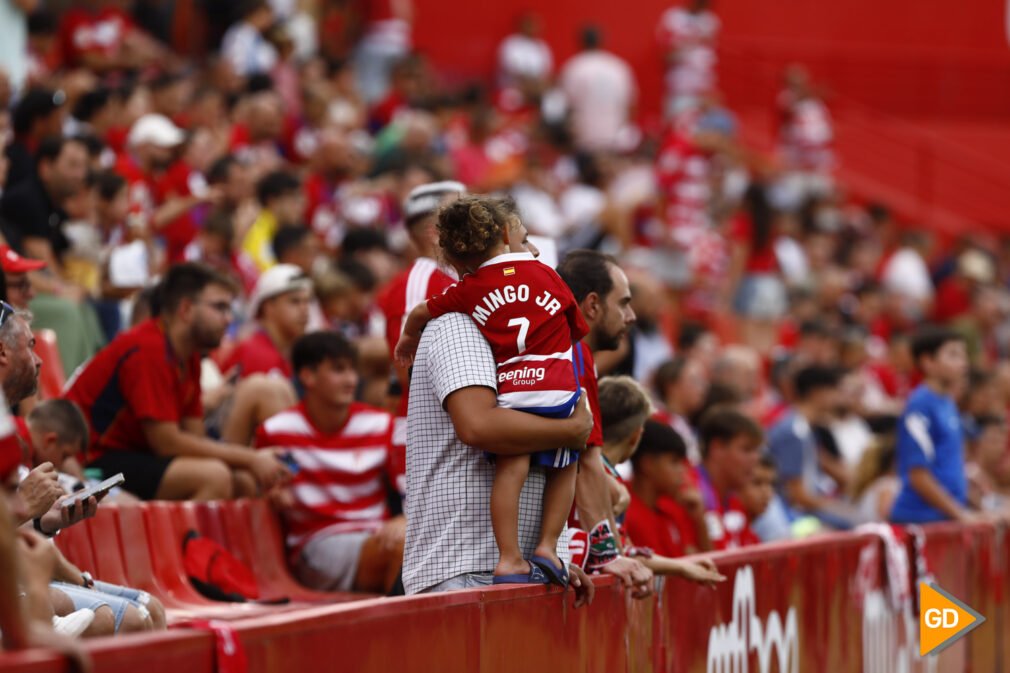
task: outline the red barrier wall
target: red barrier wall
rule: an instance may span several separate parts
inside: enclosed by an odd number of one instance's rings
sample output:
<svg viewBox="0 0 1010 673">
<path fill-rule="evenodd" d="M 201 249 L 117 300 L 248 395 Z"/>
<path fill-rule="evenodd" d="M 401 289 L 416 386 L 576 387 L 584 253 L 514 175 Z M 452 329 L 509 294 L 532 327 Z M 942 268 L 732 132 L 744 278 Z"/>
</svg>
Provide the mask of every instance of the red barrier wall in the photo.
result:
<svg viewBox="0 0 1010 673">
<path fill-rule="evenodd" d="M 542 670 L 567 671 L 707 673 L 713 671 L 803 672 L 812 671 L 887 673 L 900 670 L 925 673 L 1010 672 L 1010 610 L 1006 589 L 1010 568 L 1005 539 L 993 528 L 942 525 L 927 528 L 924 552 L 929 569 L 940 586 L 983 613 L 988 621 L 937 657 L 918 658 L 918 618 L 911 603 L 891 605 L 882 541 L 871 535 L 840 534 L 719 554 L 714 558 L 730 579 L 714 591 L 677 580 L 667 580 L 653 600 L 633 601 L 611 579 L 600 580 L 595 603 L 587 609 L 573 610 L 568 596 L 544 587 L 496 588 L 399 599 L 371 599 L 232 621 L 246 649 L 250 673 L 327 670 L 420 672 L 433 670 L 507 673 Z M 212 672 L 212 643 L 209 634 L 184 630 L 154 636 L 111 639 L 91 644 L 98 671 L 159 673 Z M 0 656 L 0 670 L 54 673 L 66 669 L 58 658 L 35 652 Z"/>
</svg>

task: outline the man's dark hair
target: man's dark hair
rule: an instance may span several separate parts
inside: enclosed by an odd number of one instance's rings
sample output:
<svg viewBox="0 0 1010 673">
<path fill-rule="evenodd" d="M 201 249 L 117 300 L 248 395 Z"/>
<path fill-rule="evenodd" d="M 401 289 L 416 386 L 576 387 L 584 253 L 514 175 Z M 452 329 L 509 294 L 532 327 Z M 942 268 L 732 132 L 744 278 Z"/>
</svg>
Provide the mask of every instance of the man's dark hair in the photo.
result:
<svg viewBox="0 0 1010 673">
<path fill-rule="evenodd" d="M 665 362 L 657 369 L 654 375 L 654 391 L 662 397 L 669 386 L 673 385 L 679 381 L 687 364 L 687 358 L 682 356 L 678 356 Z"/>
<path fill-rule="evenodd" d="M 15 135 L 20 136 L 30 132 L 34 123 L 39 120 L 46 118 L 65 103 L 66 97 L 64 91 L 42 88 L 31 88 L 24 92 L 14 109 L 11 118 L 11 124 Z"/>
<path fill-rule="evenodd" d="M 57 34 L 59 21 L 55 13 L 51 9 L 43 8 L 35 11 L 28 15 L 27 20 L 27 27 L 29 36 L 51 36 Z"/>
<path fill-rule="evenodd" d="M 799 369 L 794 378 L 794 389 L 797 399 L 804 400 L 810 397 L 815 392 L 822 389 L 838 388 L 843 376 L 843 371 L 836 367 L 814 365 Z"/>
<path fill-rule="evenodd" d="M 277 231 L 272 242 L 272 247 L 274 254 L 276 260 L 283 261 L 288 252 L 296 248 L 310 235 L 314 235 L 311 230 L 303 226 L 284 226 Z"/>
<path fill-rule="evenodd" d="M 681 324 L 680 330 L 677 339 L 677 349 L 680 351 L 689 350 L 695 346 L 704 336 L 710 332 L 709 328 L 701 323 L 692 321 L 688 321 Z"/>
<path fill-rule="evenodd" d="M 828 338 L 833 336 L 832 331 L 827 324 L 820 320 L 805 320 L 801 323 L 798 334 L 802 337 L 821 337 Z"/>
<path fill-rule="evenodd" d="M 90 428 L 80 408 L 74 403 L 65 399 L 50 399 L 42 402 L 33 408 L 26 418 L 29 426 L 38 428 L 43 432 L 54 432 L 59 442 L 77 444 L 83 449 L 87 448 L 90 437 Z"/>
<path fill-rule="evenodd" d="M 598 26 L 594 25 L 585 25 L 580 32 L 580 44 L 583 50 L 598 49 L 602 41 L 601 32 Z"/>
<path fill-rule="evenodd" d="M 610 294 L 614 287 L 610 269 L 611 265 L 617 266 L 617 260 L 611 256 L 590 249 L 580 249 L 569 252 L 557 267 L 557 272 L 571 290 L 577 303 L 581 303 L 590 293 L 596 293 L 599 297 L 604 298 Z"/>
<path fill-rule="evenodd" d="M 632 463 L 636 472 L 641 461 L 644 457 L 671 454 L 680 460 L 686 459 L 687 452 L 686 443 L 680 434 L 667 424 L 652 419 L 648 419 L 645 424 L 643 433 L 640 443 L 631 458 Z"/>
<path fill-rule="evenodd" d="M 62 153 L 65 146 L 72 143 L 81 144 L 87 152 L 87 146 L 81 139 L 74 137 L 52 136 L 48 136 L 41 140 L 36 150 L 35 157 L 38 163 L 46 162 L 49 163 L 56 161 Z"/>
<path fill-rule="evenodd" d="M 257 184 L 256 189 L 257 198 L 261 205 L 265 206 L 274 199 L 299 189 L 301 185 L 299 180 L 289 172 L 284 170 L 278 170 L 269 173 L 262 178 Z"/>
<path fill-rule="evenodd" d="M 355 228 L 348 232 L 341 243 L 341 249 L 344 256 L 351 256 L 359 252 L 365 252 L 373 250 L 389 251 L 389 245 L 385 232 L 381 230 L 368 227 L 361 227 Z"/>
<path fill-rule="evenodd" d="M 964 336 L 958 332 L 950 328 L 935 326 L 926 326 L 915 333 L 911 340 L 911 349 L 914 361 L 918 365 L 923 356 L 935 356 L 944 345 L 951 342 L 965 342 Z"/>
<path fill-rule="evenodd" d="M 335 362 L 342 360 L 349 360 L 353 365 L 357 365 L 357 351 L 353 343 L 339 333 L 332 331 L 319 331 L 306 334 L 299 338 L 292 347 L 292 363 L 293 371 L 297 374 L 306 368 L 315 369 L 325 361 Z"/>
<path fill-rule="evenodd" d="M 110 170 L 106 170 L 95 175 L 95 185 L 97 193 L 100 199 L 104 201 L 110 201 L 127 185 L 126 180 L 119 174 Z"/>
<path fill-rule="evenodd" d="M 639 430 L 654 411 L 649 395 L 635 380 L 627 376 L 611 376 L 600 379 L 598 406 L 600 415 L 604 444 L 612 444 L 628 440 Z"/>
<path fill-rule="evenodd" d="M 72 114 L 74 118 L 83 122 L 90 122 L 97 113 L 108 104 L 113 97 L 113 93 L 111 89 L 100 85 L 98 88 L 85 93 L 78 99 L 73 108 Z"/>
<path fill-rule="evenodd" d="M 191 262 L 173 265 L 166 274 L 159 286 L 157 303 L 162 313 L 173 313 L 184 299 L 195 299 L 208 285 L 217 285 L 235 291 L 234 283 L 226 276 L 203 264 Z"/>
<path fill-rule="evenodd" d="M 378 281 L 374 273 L 368 266 L 357 260 L 344 257 L 336 265 L 337 270 L 347 277 L 355 288 L 363 292 L 370 292 L 376 289 Z"/>
<path fill-rule="evenodd" d="M 759 443 L 764 441 L 764 434 L 760 426 L 754 419 L 733 407 L 723 406 L 718 406 L 708 410 L 702 418 L 698 429 L 699 445 L 702 457 L 707 457 L 710 446 L 714 442 L 729 442 L 740 436 L 746 436 Z"/>
<path fill-rule="evenodd" d="M 228 179 L 231 167 L 238 164 L 237 158 L 231 154 L 227 154 L 215 160 L 210 166 L 207 172 L 206 178 L 209 184 L 214 185 L 225 183 Z"/>
</svg>

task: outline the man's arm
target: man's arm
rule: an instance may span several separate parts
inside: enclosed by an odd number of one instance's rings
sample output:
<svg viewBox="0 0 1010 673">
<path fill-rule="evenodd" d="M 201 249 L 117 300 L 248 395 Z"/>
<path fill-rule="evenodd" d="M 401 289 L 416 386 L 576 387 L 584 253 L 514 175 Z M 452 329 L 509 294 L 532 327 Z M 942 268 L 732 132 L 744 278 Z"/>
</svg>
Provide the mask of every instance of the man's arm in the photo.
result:
<svg viewBox="0 0 1010 673">
<path fill-rule="evenodd" d="M 7 522 L 11 520 L 6 498 L 0 497 L 0 633 L 2 633 L 3 649 L 8 650 L 23 649 L 29 647 L 29 633 L 27 617 L 23 608 L 18 581 L 19 575 L 17 559 L 17 530 Z"/>
<path fill-rule="evenodd" d="M 972 512 L 959 504 L 936 479 L 927 467 L 914 467 L 909 470 L 909 483 L 913 490 L 929 505 L 942 512 L 951 519 L 957 521 L 968 521 L 974 518 Z"/>
<path fill-rule="evenodd" d="M 583 447 L 592 427 L 592 417 L 584 403 L 580 401 L 572 415 L 566 419 L 549 419 L 529 413 L 498 407 L 496 390 L 481 386 L 469 386 L 452 392 L 445 400 L 445 407 L 451 418 L 458 437 L 463 443 L 493 453 L 505 455 L 524 455 L 538 451 L 555 449 L 559 447 Z"/>
</svg>

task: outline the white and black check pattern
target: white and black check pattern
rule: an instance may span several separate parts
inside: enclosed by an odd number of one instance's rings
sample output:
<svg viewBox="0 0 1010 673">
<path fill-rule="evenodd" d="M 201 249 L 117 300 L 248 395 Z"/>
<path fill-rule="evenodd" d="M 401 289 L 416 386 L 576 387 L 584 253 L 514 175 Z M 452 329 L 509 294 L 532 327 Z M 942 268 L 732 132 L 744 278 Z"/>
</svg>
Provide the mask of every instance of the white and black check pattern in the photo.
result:
<svg viewBox="0 0 1010 673">
<path fill-rule="evenodd" d="M 473 386 L 482 386 L 496 390 L 496 365 L 489 345 L 469 317 L 453 312 L 430 322 L 424 330 L 416 355 L 410 387 L 407 427 L 406 477 L 407 481 L 406 513 L 407 525 L 402 581 L 407 594 L 414 594 L 463 573 L 491 573 L 499 560 L 491 525 L 490 498 L 494 468 L 482 451 L 463 444 L 457 437 L 450 417 L 443 407 L 444 400 L 454 391 Z M 545 478 L 542 469 L 533 467 L 521 495 L 519 515 L 520 546 L 527 557 L 533 553 L 539 536 Z M 563 535 L 558 548 L 567 559 L 567 538 Z"/>
</svg>

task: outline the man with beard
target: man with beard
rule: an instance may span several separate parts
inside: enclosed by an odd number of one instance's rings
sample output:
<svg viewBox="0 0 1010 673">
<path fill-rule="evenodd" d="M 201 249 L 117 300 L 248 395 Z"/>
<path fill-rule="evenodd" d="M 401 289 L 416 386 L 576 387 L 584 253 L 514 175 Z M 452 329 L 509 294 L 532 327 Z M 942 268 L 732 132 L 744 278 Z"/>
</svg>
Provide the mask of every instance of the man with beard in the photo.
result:
<svg viewBox="0 0 1010 673">
<path fill-rule="evenodd" d="M 569 253 L 558 266 L 557 272 L 570 288 L 590 329 L 589 333 L 578 345 L 582 350 L 583 366 L 579 372 L 581 386 L 586 392 L 589 405 L 594 417 L 594 426 L 586 444 L 586 450 L 580 454 L 580 466 L 576 486 L 576 506 L 581 527 L 589 532 L 586 571 L 612 574 L 622 579 L 626 586 L 634 588 L 634 595 L 640 599 L 651 594 L 652 572 L 637 560 L 621 556 L 613 513 L 614 509 L 609 484 L 602 457 L 603 438 L 594 355 L 599 352 L 616 350 L 636 318 L 631 306 L 631 293 L 628 279 L 614 258 L 592 250 L 576 250 Z"/>
<path fill-rule="evenodd" d="M 126 478 L 125 487 L 143 499 L 191 500 L 221 499 L 255 494 L 258 486 L 265 490 L 290 477 L 290 471 L 270 452 L 253 452 L 247 447 L 215 441 L 206 437 L 201 399 L 200 374 L 202 356 L 218 346 L 230 321 L 235 292 L 229 280 L 198 264 L 179 264 L 170 269 L 159 287 L 156 316 L 121 334 L 76 374 L 70 383 L 67 398 L 79 405 L 90 423 L 95 454 L 88 463 L 107 476 L 122 472 Z"/>
</svg>

